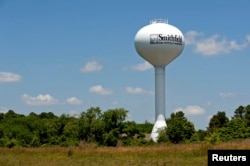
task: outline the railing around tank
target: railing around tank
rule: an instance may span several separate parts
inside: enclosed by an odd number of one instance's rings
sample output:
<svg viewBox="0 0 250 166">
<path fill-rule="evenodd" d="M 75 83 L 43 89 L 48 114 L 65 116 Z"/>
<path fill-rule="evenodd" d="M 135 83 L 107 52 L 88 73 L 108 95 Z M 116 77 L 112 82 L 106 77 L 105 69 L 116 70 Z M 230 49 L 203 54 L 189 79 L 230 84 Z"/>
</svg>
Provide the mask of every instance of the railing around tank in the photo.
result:
<svg viewBox="0 0 250 166">
<path fill-rule="evenodd" d="M 150 24 L 159 23 L 164 23 L 168 24 L 168 20 L 166 19 L 154 19 L 150 21 Z"/>
</svg>

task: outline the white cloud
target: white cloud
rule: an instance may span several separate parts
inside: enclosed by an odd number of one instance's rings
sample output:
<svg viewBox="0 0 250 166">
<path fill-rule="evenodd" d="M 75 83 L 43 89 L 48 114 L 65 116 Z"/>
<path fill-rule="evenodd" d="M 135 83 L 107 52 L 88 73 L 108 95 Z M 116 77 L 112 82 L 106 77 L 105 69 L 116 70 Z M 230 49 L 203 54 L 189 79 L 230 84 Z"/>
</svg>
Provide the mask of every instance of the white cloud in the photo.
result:
<svg viewBox="0 0 250 166">
<path fill-rule="evenodd" d="M 126 87 L 126 92 L 132 94 L 145 94 L 152 95 L 155 93 L 152 91 L 148 91 L 143 89 L 139 87 L 134 87 L 136 88 L 130 87 Z"/>
<path fill-rule="evenodd" d="M 228 92 L 224 93 L 226 92 L 220 92 L 219 95 L 220 97 L 225 99 L 228 98 L 234 98 L 235 96 L 235 94 Z"/>
<path fill-rule="evenodd" d="M 96 85 L 94 86 L 93 86 L 89 88 L 89 92 L 98 94 L 103 95 L 111 95 L 113 93 L 112 90 L 108 89 L 109 88 L 104 88 L 100 85 Z"/>
<path fill-rule="evenodd" d="M 143 89 L 138 87 L 134 88 L 130 87 L 126 87 L 126 92 L 133 94 L 138 94 L 143 93 L 144 90 Z"/>
<path fill-rule="evenodd" d="M 145 62 L 136 65 L 132 67 L 132 70 L 141 71 L 145 71 L 153 68 L 153 66 L 149 63 L 147 61 L 143 61 Z"/>
<path fill-rule="evenodd" d="M 85 73 L 90 72 L 92 72 L 99 71 L 103 68 L 101 64 L 100 64 L 96 61 L 91 61 L 87 62 L 81 69 L 81 72 Z"/>
<path fill-rule="evenodd" d="M 200 115 L 205 113 L 205 109 L 200 107 L 201 106 L 188 106 L 185 108 L 176 108 L 174 112 L 176 112 L 181 111 L 185 113 L 185 115 Z"/>
<path fill-rule="evenodd" d="M 19 75 L 14 73 L 8 72 L 0 72 L 0 83 L 4 83 L 15 82 L 19 82 L 20 81 L 22 77 Z"/>
<path fill-rule="evenodd" d="M 66 103 L 74 105 L 78 105 L 82 104 L 82 101 L 76 97 L 71 97 L 65 100 L 68 102 Z"/>
<path fill-rule="evenodd" d="M 188 31 L 185 35 L 185 44 L 189 45 L 196 44 L 197 40 L 196 38 L 199 36 L 203 35 L 202 34 L 201 32 L 192 31 Z"/>
<path fill-rule="evenodd" d="M 26 94 L 25 93 L 22 97 L 22 99 L 27 105 L 31 105 L 35 106 L 40 105 L 49 105 L 56 104 L 57 102 L 57 100 L 50 95 L 48 94 L 44 94 L 46 95 L 39 94 L 38 96 L 34 97 L 30 96 Z"/>
<path fill-rule="evenodd" d="M 247 35 L 246 37 L 246 41 L 242 43 L 238 43 L 234 40 L 228 40 L 219 36 L 220 35 L 213 35 L 209 37 L 205 38 L 203 34 L 203 33 L 198 32 L 194 31 L 190 31 L 185 34 L 185 40 L 187 45 L 195 46 L 194 47 L 194 51 L 201 54 L 208 56 L 231 53 L 233 51 L 241 50 L 248 46 L 250 43 L 250 35 Z"/>
</svg>

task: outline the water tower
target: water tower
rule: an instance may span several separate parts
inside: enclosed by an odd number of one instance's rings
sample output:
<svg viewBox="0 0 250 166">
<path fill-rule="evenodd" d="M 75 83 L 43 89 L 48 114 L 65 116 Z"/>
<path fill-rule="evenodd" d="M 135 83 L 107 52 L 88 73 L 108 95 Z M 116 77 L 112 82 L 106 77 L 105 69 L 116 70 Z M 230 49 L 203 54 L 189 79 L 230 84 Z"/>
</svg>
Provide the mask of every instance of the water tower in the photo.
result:
<svg viewBox="0 0 250 166">
<path fill-rule="evenodd" d="M 149 25 L 142 27 L 137 33 L 135 37 L 135 47 L 138 54 L 147 61 L 154 66 L 155 70 L 155 123 L 153 129 L 151 133 L 151 137 L 153 141 L 157 142 L 159 131 L 167 126 L 165 120 L 165 67 L 178 56 L 180 55 L 184 48 L 185 43 L 184 41 L 184 37 L 181 31 L 177 28 L 171 25 L 165 20 L 160 19 L 156 19 L 151 21 Z"/>
</svg>

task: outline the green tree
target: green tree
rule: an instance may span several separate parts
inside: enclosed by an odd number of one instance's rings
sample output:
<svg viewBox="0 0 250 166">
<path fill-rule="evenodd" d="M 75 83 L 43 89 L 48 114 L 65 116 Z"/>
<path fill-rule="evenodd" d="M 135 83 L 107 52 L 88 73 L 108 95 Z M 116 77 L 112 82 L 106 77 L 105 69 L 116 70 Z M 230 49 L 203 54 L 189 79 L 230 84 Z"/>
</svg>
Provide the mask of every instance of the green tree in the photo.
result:
<svg viewBox="0 0 250 166">
<path fill-rule="evenodd" d="M 116 135 L 116 132 L 115 134 L 113 129 L 111 132 L 110 130 L 110 132 L 105 134 L 104 137 L 104 145 L 109 146 L 116 146 L 118 141 L 118 139 Z"/>
<path fill-rule="evenodd" d="M 6 119 L 10 119 L 15 118 L 24 117 L 24 115 L 15 113 L 13 110 L 9 110 L 5 115 L 4 118 Z"/>
<path fill-rule="evenodd" d="M 102 119 L 105 123 L 105 130 L 109 132 L 110 131 L 117 128 L 121 127 L 123 121 L 126 119 L 128 111 L 122 108 L 118 108 L 120 109 L 110 109 L 103 113 Z"/>
<path fill-rule="evenodd" d="M 204 141 L 206 136 L 207 136 L 207 132 L 204 130 L 199 129 L 199 130 L 194 133 L 191 138 L 191 142 L 200 142 Z"/>
<path fill-rule="evenodd" d="M 0 124 L 4 119 L 4 115 L 5 117 L 4 113 L 0 113 Z"/>
<path fill-rule="evenodd" d="M 195 132 L 195 129 L 193 123 L 189 122 L 182 111 L 178 111 L 180 112 L 172 113 L 171 116 L 166 120 L 167 126 L 166 131 L 159 134 L 161 135 L 163 133 L 167 134 L 167 137 L 169 141 L 176 144 L 177 143 L 185 142 L 186 141 L 190 139 Z"/>
<path fill-rule="evenodd" d="M 54 113 L 50 112 L 46 113 L 47 112 L 42 112 L 39 116 L 39 118 L 44 119 L 52 119 L 57 118 L 56 114 L 55 116 Z"/>
<path fill-rule="evenodd" d="M 246 122 L 248 127 L 250 127 L 250 105 L 248 105 L 247 107 L 246 105 L 245 111 L 246 109 L 245 118 Z"/>
<path fill-rule="evenodd" d="M 63 134 L 64 128 L 69 121 L 70 121 L 71 117 L 68 115 L 64 114 L 63 113 L 60 117 L 55 120 L 55 124 L 57 129 L 57 134 L 60 138 Z"/>
<path fill-rule="evenodd" d="M 41 144 L 58 145 L 59 143 L 59 141 L 57 129 L 56 120 L 48 119 L 40 119 L 40 120 L 37 127 L 38 128 L 37 132 L 36 132 L 39 137 L 40 141 Z"/>
<path fill-rule="evenodd" d="M 123 122 L 126 119 L 128 111 L 122 108 L 117 108 L 119 109 L 110 109 L 103 113 L 102 118 L 103 123 L 104 121 L 104 129 L 105 133 L 104 138 L 104 144 L 108 146 L 114 146 L 115 142 L 119 139 L 119 135 L 122 134 L 122 131 L 124 127 Z"/>
<path fill-rule="evenodd" d="M 102 120 L 98 118 L 99 119 L 95 119 L 92 124 L 91 128 L 92 136 L 94 141 L 100 144 L 103 144 L 104 140 L 104 132 L 105 134 L 104 128 L 105 124 Z"/>
<path fill-rule="evenodd" d="M 64 127 L 63 130 L 63 137 L 65 138 L 65 142 L 67 142 L 63 145 L 74 145 L 78 143 L 79 141 L 79 124 L 77 119 L 73 118 L 71 119 L 70 119 Z"/>
<path fill-rule="evenodd" d="M 235 110 L 233 118 L 239 118 L 244 120 L 245 121 L 246 121 L 247 126 L 250 127 L 250 105 L 245 106 L 247 107 L 240 106 Z"/>
<path fill-rule="evenodd" d="M 129 122 L 124 122 L 123 125 L 122 130 L 122 134 L 126 134 L 127 137 L 132 138 L 137 134 L 139 134 L 139 131 L 136 127 L 136 123 L 133 121 L 127 121 Z"/>
<path fill-rule="evenodd" d="M 244 138 L 249 138 L 250 136 L 250 129 L 247 125 L 246 121 L 240 118 L 236 118 L 231 120 L 223 127 L 218 130 L 218 132 L 222 141 L 227 141 L 235 139 Z"/>
<path fill-rule="evenodd" d="M 244 119 L 245 115 L 245 107 L 241 106 L 239 106 L 234 112 L 234 117 L 232 118 L 237 118 Z"/>
<path fill-rule="evenodd" d="M 102 124 L 101 119 L 102 113 L 100 108 L 98 107 L 90 107 L 86 112 L 82 112 L 80 116 L 79 123 L 79 137 L 81 140 L 85 140 L 86 142 L 95 141 L 96 141 L 96 137 L 100 142 L 103 132 L 104 125 Z"/>
<path fill-rule="evenodd" d="M 29 146 L 32 137 L 32 133 L 30 132 L 28 127 L 27 124 L 32 123 L 27 121 L 25 116 L 19 116 L 18 114 L 14 114 L 11 115 L 11 117 L 9 113 L 8 118 L 3 119 L 5 120 L 0 125 L 2 129 L 2 132 L 1 132 L 4 138 L 4 140 L 7 140 L 7 142 L 10 142 L 10 140 L 15 140 L 15 142 L 22 146 Z M 12 116 L 13 115 L 15 116 Z M 7 143 L 6 144 L 7 146 Z"/>
<path fill-rule="evenodd" d="M 141 132 L 146 134 L 147 133 L 151 133 L 151 132 L 153 128 L 153 124 L 147 121 L 145 121 L 145 122 L 140 124 L 136 124 L 136 128 Z"/>
<path fill-rule="evenodd" d="M 166 129 L 161 131 L 160 131 L 157 141 L 157 143 L 169 143 L 170 141 L 168 135 L 166 131 Z"/>
<path fill-rule="evenodd" d="M 212 115 L 214 116 L 210 119 L 208 130 L 208 132 L 213 132 L 218 129 L 222 127 L 228 122 L 229 122 L 229 121 L 228 117 L 227 117 L 225 112 L 222 112 L 218 111 L 216 115 Z"/>
</svg>

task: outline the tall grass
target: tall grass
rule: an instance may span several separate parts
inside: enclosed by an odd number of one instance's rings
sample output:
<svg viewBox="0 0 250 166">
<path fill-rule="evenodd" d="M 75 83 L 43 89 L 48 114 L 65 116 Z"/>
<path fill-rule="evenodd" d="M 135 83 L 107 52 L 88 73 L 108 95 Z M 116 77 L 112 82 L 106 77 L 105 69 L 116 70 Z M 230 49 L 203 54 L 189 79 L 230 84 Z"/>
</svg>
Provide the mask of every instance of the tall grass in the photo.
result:
<svg viewBox="0 0 250 166">
<path fill-rule="evenodd" d="M 56 165 L 65 166 L 76 166 L 89 165 L 93 166 L 98 165 L 119 166 L 138 165 L 147 166 L 155 165 L 162 166 L 167 165 L 174 166 L 179 165 L 183 166 L 198 165 L 207 165 L 207 149 L 250 149 L 250 140 L 242 140 L 238 141 L 234 141 L 230 142 L 211 145 L 203 144 L 189 144 L 167 145 L 163 144 L 145 147 L 98 147 L 92 144 L 88 144 L 84 143 L 79 147 L 72 147 L 68 148 L 58 147 L 23 148 L 0 148 L 0 166 L 27 166 L 31 165 L 40 166 L 58 166 Z"/>
</svg>

